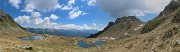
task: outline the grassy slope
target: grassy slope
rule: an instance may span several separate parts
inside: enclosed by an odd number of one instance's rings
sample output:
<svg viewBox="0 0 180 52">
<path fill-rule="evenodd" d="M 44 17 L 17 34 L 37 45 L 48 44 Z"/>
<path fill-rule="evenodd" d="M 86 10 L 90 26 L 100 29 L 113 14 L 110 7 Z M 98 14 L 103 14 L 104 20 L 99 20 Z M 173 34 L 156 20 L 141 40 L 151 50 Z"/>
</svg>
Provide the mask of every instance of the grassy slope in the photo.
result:
<svg viewBox="0 0 180 52">
<path fill-rule="evenodd" d="M 138 35 L 135 35 L 128 38 L 115 40 L 113 41 L 108 42 L 108 44 L 98 47 L 95 47 L 88 50 L 90 52 L 96 52 L 100 51 L 107 52 L 121 52 L 119 51 L 128 52 L 154 52 L 152 51 L 161 52 L 180 52 L 180 45 L 176 43 L 176 40 L 180 40 L 180 23 L 173 22 L 174 16 L 179 15 L 180 15 L 179 12 L 180 14 L 180 8 L 176 10 L 175 11 L 175 12 L 170 13 L 170 14 L 159 17 L 156 17 L 158 18 L 154 21 L 158 20 L 162 20 L 163 18 L 163 21 L 155 28 L 147 33 L 142 34 Z M 153 23 L 153 21 L 152 21 L 148 23 Z"/>
<path fill-rule="evenodd" d="M 128 33 L 129 36 L 132 36 L 129 34 L 140 34 L 138 33 L 134 33 L 138 31 L 134 31 L 134 29 L 138 27 L 140 27 L 138 26 L 144 23 L 139 20 L 135 20 L 137 19 L 134 17 L 125 17 L 123 18 L 118 18 L 120 19 L 115 21 L 122 21 L 120 22 L 115 22 L 117 23 L 113 25 L 107 30 L 98 36 L 99 37 L 112 37 L 119 38 L 123 38 L 128 37 L 123 35 L 126 33 Z M 124 18 L 125 18 L 125 19 L 124 20 Z M 133 18 L 133 19 L 132 20 L 132 18 Z M 135 18 L 135 19 L 134 20 L 134 18 Z"/>
</svg>

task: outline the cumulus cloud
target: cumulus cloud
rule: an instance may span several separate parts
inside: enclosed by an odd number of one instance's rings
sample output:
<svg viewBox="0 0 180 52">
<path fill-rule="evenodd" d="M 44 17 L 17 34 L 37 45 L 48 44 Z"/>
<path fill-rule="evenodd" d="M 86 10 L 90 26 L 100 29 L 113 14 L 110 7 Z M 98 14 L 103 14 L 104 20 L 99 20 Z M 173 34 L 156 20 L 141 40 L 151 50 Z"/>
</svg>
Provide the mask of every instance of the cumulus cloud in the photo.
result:
<svg viewBox="0 0 180 52">
<path fill-rule="evenodd" d="M 82 26 L 73 24 L 67 24 L 59 26 L 58 28 L 67 30 L 71 29 L 82 30 L 100 30 L 102 29 L 98 29 L 96 25 L 94 25 L 95 23 L 94 24 L 93 22 L 93 26 L 89 26 L 86 24 L 80 25 Z"/>
<path fill-rule="evenodd" d="M 74 7 L 70 6 L 64 6 L 63 5 L 62 10 L 70 10 Z"/>
<path fill-rule="evenodd" d="M 30 23 L 31 22 L 30 17 L 31 16 L 19 16 L 13 20 L 15 20 L 15 21 L 22 24 L 23 23 Z"/>
<path fill-rule="evenodd" d="M 96 0 L 88 0 L 88 3 L 87 4 L 91 6 L 95 6 L 96 4 Z"/>
<path fill-rule="evenodd" d="M 71 0 L 68 2 L 68 6 L 70 6 L 75 3 L 75 0 Z"/>
<path fill-rule="evenodd" d="M 171 1 L 169 0 L 97 0 L 97 4 L 101 6 L 101 7 L 104 11 L 109 12 L 110 15 L 116 18 L 120 18 L 119 17 L 132 15 L 143 16 L 146 14 L 144 13 L 158 13 L 163 10 L 163 8 Z"/>
<path fill-rule="evenodd" d="M 10 4 L 18 9 L 19 9 L 19 5 L 21 2 L 21 0 L 9 0 L 9 2 Z"/>
<path fill-rule="evenodd" d="M 43 25 L 44 20 L 42 18 L 36 18 L 38 19 L 33 19 L 34 21 L 32 22 L 36 25 Z"/>
<path fill-rule="evenodd" d="M 50 17 L 51 19 L 55 20 L 59 18 L 57 15 L 51 14 Z"/>
<path fill-rule="evenodd" d="M 42 15 L 38 12 L 32 12 L 31 15 L 31 17 L 36 18 L 38 18 Z"/>
<path fill-rule="evenodd" d="M 61 9 L 64 10 L 69 10 L 70 12 L 68 14 L 69 19 L 74 19 L 80 16 L 82 16 L 88 14 L 80 10 L 78 6 L 74 7 L 73 4 L 75 4 L 75 0 L 69 0 L 66 5 L 63 4 Z M 85 0 L 80 0 L 83 1 Z M 82 5 L 81 7 L 83 7 Z"/>
<path fill-rule="evenodd" d="M 31 11 L 35 10 L 42 12 L 45 12 L 54 11 L 59 8 L 61 8 L 61 6 L 58 1 L 59 0 L 25 0 L 26 6 L 24 10 L 22 11 L 29 12 L 33 12 Z"/>
<path fill-rule="evenodd" d="M 30 2 L 32 3 L 28 3 L 23 11 L 22 9 L 21 11 L 28 12 L 33 12 L 35 7 L 34 2 Z"/>
<path fill-rule="evenodd" d="M 22 16 L 18 16 L 18 17 L 14 19 L 17 23 L 22 24 L 29 24 L 33 25 L 37 27 L 44 28 L 48 28 L 61 29 L 68 30 L 72 29 L 79 30 L 100 30 L 102 29 L 98 29 L 95 23 L 91 24 L 94 26 L 89 26 L 86 24 L 82 25 L 68 24 L 61 25 L 55 22 L 52 21 L 58 19 L 58 16 L 53 14 L 52 14 L 48 17 L 44 17 L 44 18 L 40 16 L 42 15 L 38 12 L 32 12 L 30 16 L 24 16 L 26 15 Z M 51 20 L 52 19 L 54 20 Z"/>
<path fill-rule="evenodd" d="M 26 15 L 22 16 L 18 16 L 18 17 L 14 19 L 17 23 L 22 24 L 30 24 L 35 25 L 41 27 L 50 28 L 54 28 L 52 27 L 58 26 L 58 24 L 54 22 L 51 22 L 53 21 L 49 19 L 58 19 L 58 17 L 56 15 L 52 14 L 48 17 L 44 17 L 44 18 L 40 16 L 42 15 L 38 12 L 32 12 L 30 16 L 24 16 Z"/>
<path fill-rule="evenodd" d="M 73 6 L 71 5 L 75 4 L 75 0 L 69 0 L 67 4 L 68 5 L 63 5 L 62 10 L 69 10 L 73 9 Z"/>
<path fill-rule="evenodd" d="M 69 14 L 68 14 L 70 19 L 74 19 L 80 16 L 80 15 L 84 15 L 87 14 L 82 11 L 80 11 L 78 7 L 74 7 L 76 8 L 72 8 L 74 9 L 70 11 Z"/>
</svg>

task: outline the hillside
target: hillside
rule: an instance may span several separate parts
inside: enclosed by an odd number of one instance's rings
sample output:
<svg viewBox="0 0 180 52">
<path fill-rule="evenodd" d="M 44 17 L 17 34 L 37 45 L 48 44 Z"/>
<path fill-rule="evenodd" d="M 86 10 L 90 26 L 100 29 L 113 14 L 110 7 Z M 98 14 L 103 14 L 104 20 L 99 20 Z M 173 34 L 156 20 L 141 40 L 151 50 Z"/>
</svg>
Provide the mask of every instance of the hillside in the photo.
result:
<svg viewBox="0 0 180 52">
<path fill-rule="evenodd" d="M 95 34 L 93 34 L 88 38 L 101 37 L 108 37 L 123 38 L 129 36 L 131 36 L 132 32 L 134 34 L 138 34 L 140 33 L 136 33 L 144 24 L 142 23 L 145 23 L 141 21 L 134 16 L 128 16 L 124 17 L 116 19 L 116 21 L 114 22 L 110 22 L 107 27 L 103 30 Z"/>
<path fill-rule="evenodd" d="M 72 37 L 56 36 L 45 34 L 40 34 L 41 33 L 37 30 L 39 34 L 37 34 L 28 32 L 14 21 L 12 17 L 0 10 L 0 52 L 180 52 L 180 0 L 172 0 L 159 15 L 152 20 L 149 21 L 144 23 L 138 19 L 134 16 L 127 16 L 119 18 L 114 22 L 110 22 L 107 27 L 103 30 L 95 34 L 92 34 L 89 38 L 77 37 Z M 90 46 L 94 44 L 95 44 L 96 41 L 105 41 L 105 44 L 104 44 L 100 46 L 93 46 L 89 48 L 83 48 L 77 45 L 79 40 L 87 41 L 85 43 L 89 44 Z M 24 40 L 21 38 L 26 37 L 31 37 L 34 36 L 39 36 L 43 38 L 40 40 Z M 54 29 L 49 29 L 51 30 L 44 30 L 43 29 L 43 33 L 48 33 L 44 31 L 52 31 Z"/>
<path fill-rule="evenodd" d="M 165 8 L 156 18 L 145 23 L 145 24 L 142 28 L 138 30 L 140 34 L 136 35 L 132 33 L 133 35 L 129 37 L 125 38 L 116 38 L 116 40 L 108 42 L 107 44 L 102 46 L 93 48 L 88 51 L 91 52 L 95 52 L 99 51 L 110 52 L 180 52 L 180 0 L 172 0 Z M 109 33 L 104 32 L 98 36 L 105 36 L 102 34 L 104 33 L 108 34 Z M 106 32 L 110 32 L 112 31 L 108 31 Z M 112 34 L 112 33 L 110 34 L 111 36 Z M 121 34 L 116 34 L 119 35 Z M 109 28 L 108 30 L 110 30 Z"/>
<path fill-rule="evenodd" d="M 1 38 L 10 37 L 12 36 L 13 38 L 13 36 L 18 37 L 27 35 L 31 35 L 29 34 L 25 34 L 29 32 L 24 31 L 26 30 L 25 29 L 15 22 L 11 17 L 11 15 L 10 17 L 7 13 L 6 15 L 1 9 L 0 11 L 0 36 Z"/>
</svg>

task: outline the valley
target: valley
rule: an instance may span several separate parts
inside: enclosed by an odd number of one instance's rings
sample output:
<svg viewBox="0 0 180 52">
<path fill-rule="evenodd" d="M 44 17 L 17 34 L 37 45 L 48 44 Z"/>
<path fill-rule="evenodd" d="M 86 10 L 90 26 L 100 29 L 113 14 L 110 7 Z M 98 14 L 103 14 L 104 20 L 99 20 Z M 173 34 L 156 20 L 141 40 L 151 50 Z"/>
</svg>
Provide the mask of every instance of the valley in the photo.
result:
<svg viewBox="0 0 180 52">
<path fill-rule="evenodd" d="M 144 22 L 140 20 L 134 16 L 126 16 L 118 18 L 117 18 L 115 22 L 109 22 L 108 26 L 103 29 L 102 31 L 92 30 L 87 31 L 85 30 L 80 31 L 74 30 L 62 30 L 34 28 L 26 28 L 22 27 L 12 19 L 12 17 L 0 10 L 0 52 L 180 52 L 180 0 L 172 0 L 159 15 L 152 20 L 148 21 L 149 22 Z M 72 37 L 68 37 L 72 35 L 74 35 Z"/>
</svg>

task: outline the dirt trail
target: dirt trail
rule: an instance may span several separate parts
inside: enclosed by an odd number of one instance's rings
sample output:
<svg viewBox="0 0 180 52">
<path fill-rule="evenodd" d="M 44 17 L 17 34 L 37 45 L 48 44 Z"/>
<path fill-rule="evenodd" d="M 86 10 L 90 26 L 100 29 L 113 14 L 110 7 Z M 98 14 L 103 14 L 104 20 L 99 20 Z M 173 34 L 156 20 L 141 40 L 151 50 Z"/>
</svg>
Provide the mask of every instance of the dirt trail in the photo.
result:
<svg viewBox="0 0 180 52">
<path fill-rule="evenodd" d="M 104 52 L 134 52 L 126 48 L 121 47 L 117 47 L 119 48 L 115 48 Z"/>
<path fill-rule="evenodd" d="M 157 44 L 158 40 L 158 36 L 157 35 L 152 45 L 150 52 L 155 52 L 155 47 Z"/>
</svg>

